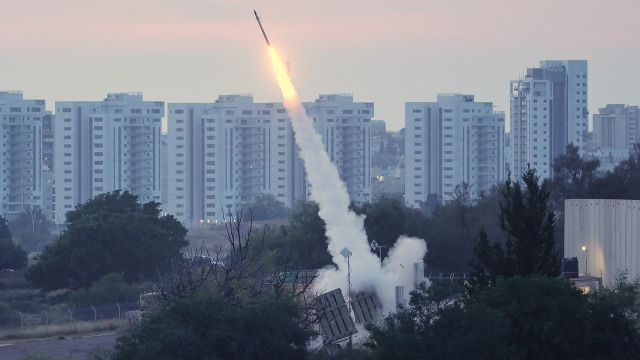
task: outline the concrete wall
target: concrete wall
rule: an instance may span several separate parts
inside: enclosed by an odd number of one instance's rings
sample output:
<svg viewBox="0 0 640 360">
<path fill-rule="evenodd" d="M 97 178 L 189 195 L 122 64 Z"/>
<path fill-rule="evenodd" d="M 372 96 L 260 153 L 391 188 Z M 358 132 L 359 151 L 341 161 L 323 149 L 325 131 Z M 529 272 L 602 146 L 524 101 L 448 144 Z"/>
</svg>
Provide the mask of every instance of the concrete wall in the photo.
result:
<svg viewBox="0 0 640 360">
<path fill-rule="evenodd" d="M 614 284 L 616 274 L 624 270 L 628 270 L 630 281 L 640 276 L 640 200 L 571 199 L 565 202 L 564 257 L 577 257 L 579 264 L 579 272 L 585 274 L 598 277 L 602 276 L 603 286 L 610 286 Z M 583 245 L 587 248 L 586 252 L 582 250 Z"/>
</svg>

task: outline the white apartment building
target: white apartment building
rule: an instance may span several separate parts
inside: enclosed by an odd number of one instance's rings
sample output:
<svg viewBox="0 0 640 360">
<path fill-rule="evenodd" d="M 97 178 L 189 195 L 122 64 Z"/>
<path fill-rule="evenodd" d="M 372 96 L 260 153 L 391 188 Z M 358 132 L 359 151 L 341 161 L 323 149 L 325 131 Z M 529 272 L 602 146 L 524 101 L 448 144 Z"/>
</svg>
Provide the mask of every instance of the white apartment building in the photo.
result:
<svg viewBox="0 0 640 360">
<path fill-rule="evenodd" d="M 44 100 L 24 99 L 21 91 L 1 91 L 0 96 L 0 121 L 2 128 L 0 139 L 0 150 L 2 154 L 0 161 L 0 214 L 8 220 L 29 208 L 43 207 L 42 165 L 43 161 L 42 138 L 42 130 L 43 118 L 51 113 L 46 111 L 46 105 Z"/>
<path fill-rule="evenodd" d="M 126 190 L 139 197 L 140 202 L 156 201 L 162 203 L 160 150 L 161 142 L 161 123 L 165 112 L 164 101 L 144 101 L 141 93 L 109 93 L 103 101 L 56 101 L 55 128 L 55 219 L 58 224 L 64 223 L 66 212 L 73 209 L 76 204 L 83 203 L 97 195 L 116 190 Z"/>
<path fill-rule="evenodd" d="M 371 127 L 371 120 L 374 115 L 374 104 L 370 102 L 353 102 L 353 94 L 332 94 L 330 95 L 322 95 L 314 102 L 304 104 L 308 115 L 314 122 L 316 130 L 322 137 L 327 152 L 331 160 L 337 168 L 341 178 L 345 184 L 351 199 L 358 205 L 371 200 L 371 161 L 370 157 Z M 310 195 L 310 189 L 304 176 L 298 176 L 304 181 L 306 198 Z"/>
<path fill-rule="evenodd" d="M 405 199 L 407 206 L 419 207 L 420 203 L 426 201 L 429 195 L 436 194 L 441 201 L 448 201 L 453 193 L 455 186 L 464 182 L 470 185 L 471 196 L 475 198 L 505 178 L 504 159 L 504 113 L 494 111 L 492 102 L 474 102 L 474 95 L 452 94 L 439 94 L 436 102 L 405 102 Z"/>
<path fill-rule="evenodd" d="M 526 171 L 528 165 L 535 169 L 538 176 L 543 179 L 551 177 L 552 157 L 551 142 L 552 130 L 551 123 L 552 113 L 551 109 L 553 101 L 553 86 L 552 82 L 545 80 L 522 79 L 522 80 L 511 81 L 511 115 L 510 119 L 511 129 L 511 148 L 510 167 L 513 180 L 519 180 L 521 175 Z"/>
<path fill-rule="evenodd" d="M 228 210 L 243 202 L 251 202 L 256 194 L 269 193 L 290 206 L 294 189 L 292 179 L 287 170 L 293 166 L 292 132 L 282 103 L 253 103 L 252 95 L 223 95 L 213 103 L 168 103 L 167 166 L 167 195 L 165 211 L 173 215 L 187 227 L 200 223 L 221 223 Z"/>
<path fill-rule="evenodd" d="M 558 156 L 565 153 L 567 144 L 572 143 L 580 148 L 581 155 L 586 153 L 586 137 L 588 130 L 588 65 L 586 60 L 545 60 L 540 62 L 540 68 L 527 68 L 527 75 L 522 79 L 511 81 L 511 106 L 512 156 L 512 172 L 515 179 L 521 175 L 529 163 L 542 179 L 552 177 L 552 161 Z"/>
<path fill-rule="evenodd" d="M 299 157 L 290 120 L 282 103 L 254 103 L 252 95 L 221 95 L 215 103 L 181 103 L 168 105 L 167 165 L 167 197 L 165 210 L 175 216 L 186 226 L 221 223 L 229 209 L 233 210 L 239 205 L 255 201 L 255 195 L 270 194 L 290 208 L 296 200 L 309 198 L 309 186 L 306 181 L 302 162 Z M 373 105 L 369 103 L 353 103 L 352 96 L 340 95 L 322 95 L 316 102 L 304 104 L 308 114 L 313 118 L 317 130 L 322 136 L 331 158 L 338 167 L 341 176 L 354 200 L 368 200 L 370 192 L 368 140 L 370 136 L 368 125 L 373 112 Z"/>
</svg>

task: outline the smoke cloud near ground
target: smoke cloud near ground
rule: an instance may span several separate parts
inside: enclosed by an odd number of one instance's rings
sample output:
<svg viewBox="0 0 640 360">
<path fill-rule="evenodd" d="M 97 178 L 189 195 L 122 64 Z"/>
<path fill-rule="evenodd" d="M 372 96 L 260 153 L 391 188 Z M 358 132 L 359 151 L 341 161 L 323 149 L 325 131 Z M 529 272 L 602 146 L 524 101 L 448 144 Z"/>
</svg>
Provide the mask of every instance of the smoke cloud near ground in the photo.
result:
<svg viewBox="0 0 640 360">
<path fill-rule="evenodd" d="M 346 247 L 353 253 L 350 258 L 352 291 L 373 290 L 377 293 L 385 312 L 395 311 L 395 286 L 404 285 L 407 292 L 413 288 L 413 263 L 422 260 L 427 250 L 425 240 L 408 237 L 400 237 L 382 265 L 377 255 L 372 252 L 364 227 L 364 218 L 349 210 L 350 199 L 346 187 L 340 178 L 337 170 L 325 150 L 321 137 L 314 129 L 312 120 L 306 116 L 306 112 L 284 67 L 273 47 L 269 45 L 269 52 L 274 71 L 283 94 L 284 103 L 292 122 L 296 143 L 300 149 L 300 155 L 304 161 L 307 178 L 311 187 L 311 199 L 319 204 L 319 216 L 326 222 L 326 235 L 328 239 L 328 250 L 338 268 L 330 267 L 322 269 L 314 284 L 316 289 L 330 291 L 336 288 L 341 288 L 347 300 L 347 261 L 340 252 Z"/>
</svg>

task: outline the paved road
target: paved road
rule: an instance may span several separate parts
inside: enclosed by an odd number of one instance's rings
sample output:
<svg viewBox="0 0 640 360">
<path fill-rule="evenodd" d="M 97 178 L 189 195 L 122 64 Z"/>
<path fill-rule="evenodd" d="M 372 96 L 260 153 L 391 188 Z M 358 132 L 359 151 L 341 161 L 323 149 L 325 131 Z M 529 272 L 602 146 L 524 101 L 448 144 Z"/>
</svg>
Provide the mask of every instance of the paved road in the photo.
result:
<svg viewBox="0 0 640 360">
<path fill-rule="evenodd" d="M 71 355 L 74 360 L 84 360 L 86 353 L 98 347 L 106 349 L 112 349 L 115 345 L 118 334 L 114 333 L 58 340 L 49 340 L 26 342 L 11 344 L 0 345 L 0 360 L 13 360 L 18 358 L 26 353 L 32 353 L 39 352 L 54 355 L 56 359 Z"/>
</svg>

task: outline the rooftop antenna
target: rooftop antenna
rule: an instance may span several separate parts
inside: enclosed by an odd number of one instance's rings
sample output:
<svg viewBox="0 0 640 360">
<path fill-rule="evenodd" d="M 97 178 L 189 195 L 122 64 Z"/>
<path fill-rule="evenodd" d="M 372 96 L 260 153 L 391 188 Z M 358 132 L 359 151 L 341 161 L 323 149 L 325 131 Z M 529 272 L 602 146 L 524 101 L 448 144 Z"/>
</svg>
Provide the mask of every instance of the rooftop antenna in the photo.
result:
<svg viewBox="0 0 640 360">
<path fill-rule="evenodd" d="M 352 252 L 346 247 L 341 250 L 340 254 L 346 259 L 347 263 L 347 274 L 348 290 L 347 295 L 348 293 L 348 300 L 347 305 L 349 313 L 350 315 L 351 313 L 351 281 L 350 279 L 351 275 L 350 258 L 352 254 Z M 352 337 L 350 334 L 349 336 L 349 343 L 350 345 L 352 341 Z"/>
</svg>

